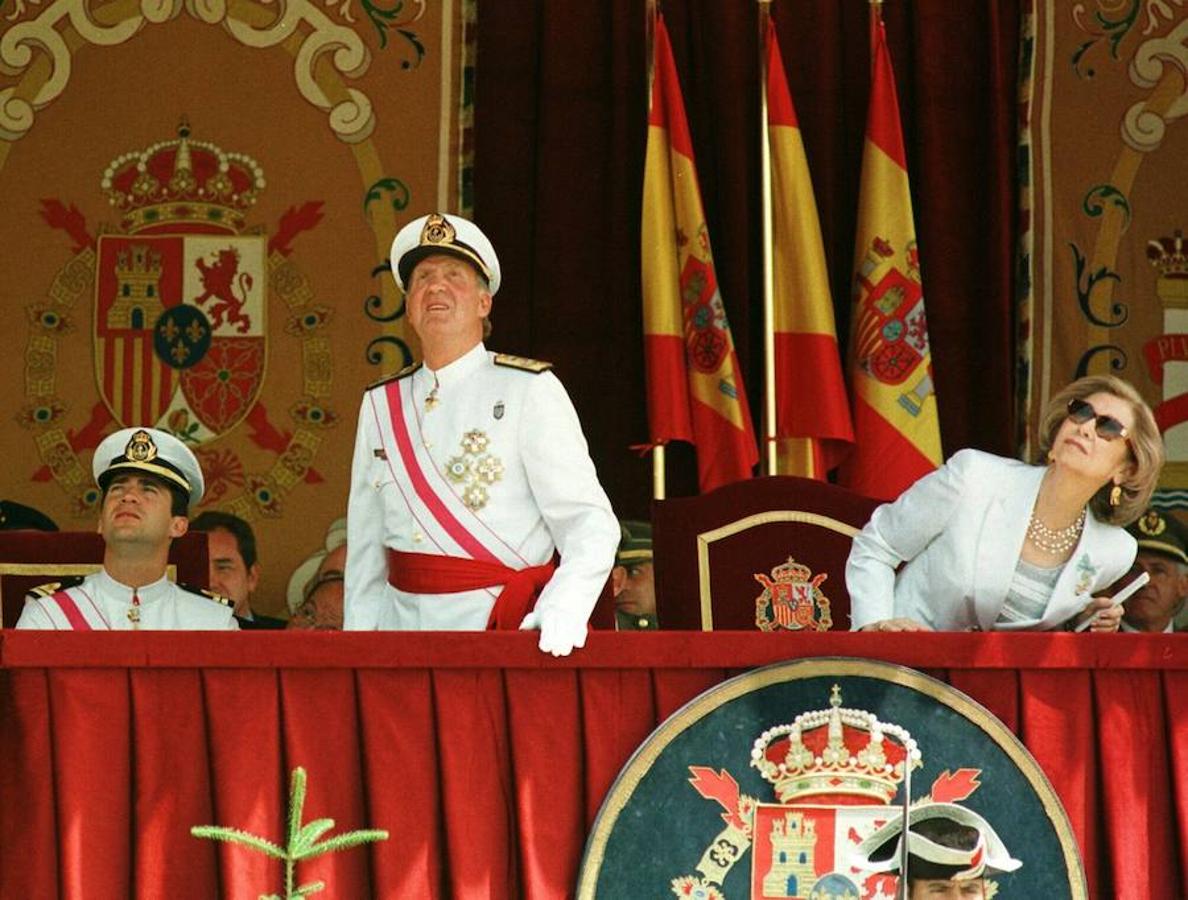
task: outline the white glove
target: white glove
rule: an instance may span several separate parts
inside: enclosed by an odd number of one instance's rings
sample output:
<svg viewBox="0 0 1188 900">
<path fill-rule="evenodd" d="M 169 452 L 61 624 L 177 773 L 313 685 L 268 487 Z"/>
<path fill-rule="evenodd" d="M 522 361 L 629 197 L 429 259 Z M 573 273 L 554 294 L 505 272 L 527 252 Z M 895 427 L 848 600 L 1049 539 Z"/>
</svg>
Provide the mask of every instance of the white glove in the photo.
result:
<svg viewBox="0 0 1188 900">
<path fill-rule="evenodd" d="M 556 657 L 568 656 L 575 647 L 580 648 L 585 645 L 588 629 L 587 619 L 583 617 L 579 618 L 571 612 L 562 609 L 548 608 L 544 610 L 536 609 L 526 615 L 520 626 L 520 630 L 540 629 L 539 649 Z"/>
</svg>

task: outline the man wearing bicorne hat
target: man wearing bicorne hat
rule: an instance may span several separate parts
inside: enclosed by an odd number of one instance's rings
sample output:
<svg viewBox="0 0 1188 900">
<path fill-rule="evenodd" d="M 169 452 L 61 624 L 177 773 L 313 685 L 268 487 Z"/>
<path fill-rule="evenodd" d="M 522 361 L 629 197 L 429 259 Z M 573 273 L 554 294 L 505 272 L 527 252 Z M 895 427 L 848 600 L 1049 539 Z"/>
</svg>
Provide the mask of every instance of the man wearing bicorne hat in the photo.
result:
<svg viewBox="0 0 1188 900">
<path fill-rule="evenodd" d="M 1011 857 L 1005 845 L 992 826 L 979 813 L 954 803 L 927 802 L 911 807 L 908 814 L 907 900 L 983 900 L 987 897 L 985 879 L 987 875 L 1012 872 L 1021 867 L 1022 862 Z M 860 844 L 852 861 L 857 867 L 876 872 L 899 872 L 902 860 L 903 814 L 899 812 Z"/>
<path fill-rule="evenodd" d="M 1138 545 L 1135 567 L 1148 574 L 1150 579 L 1146 585 L 1124 602 L 1120 632 L 1170 632 L 1174 630 L 1174 621 L 1185 605 L 1185 598 L 1188 594 L 1188 543 L 1183 528 L 1175 518 L 1156 509 L 1150 509 L 1126 529 L 1136 538 Z"/>
<path fill-rule="evenodd" d="M 349 501 L 344 615 L 346 629 L 411 629 L 434 630 L 540 629 L 540 650 L 560 656 L 585 643 L 588 619 L 613 563 L 620 530 L 598 479 L 573 404 L 547 363 L 489 352 L 483 344 L 501 272 L 495 250 L 477 225 L 459 216 L 434 214 L 419 218 L 400 229 L 391 248 L 391 268 L 405 296 L 406 314 L 422 345 L 423 361 L 371 386 L 364 395 L 358 424 Z"/>
<path fill-rule="evenodd" d="M 165 576 L 170 543 L 188 531 L 188 507 L 200 500 L 204 490 L 202 471 L 192 451 L 173 435 L 151 428 L 126 428 L 106 437 L 96 449 L 92 466 L 95 479 L 102 492 L 99 529 L 106 543 L 102 571 L 84 578 L 46 585 L 29 593 L 17 628 L 75 630 L 233 630 L 237 627 L 229 601 L 172 583 Z"/>
</svg>

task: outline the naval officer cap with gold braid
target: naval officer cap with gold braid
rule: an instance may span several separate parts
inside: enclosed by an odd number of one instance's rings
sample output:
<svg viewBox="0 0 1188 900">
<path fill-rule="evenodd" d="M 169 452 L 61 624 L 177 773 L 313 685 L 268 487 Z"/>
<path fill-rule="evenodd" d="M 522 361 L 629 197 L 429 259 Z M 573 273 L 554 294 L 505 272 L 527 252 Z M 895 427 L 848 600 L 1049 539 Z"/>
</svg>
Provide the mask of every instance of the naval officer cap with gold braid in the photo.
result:
<svg viewBox="0 0 1188 900">
<path fill-rule="evenodd" d="M 487 282 L 489 293 L 493 296 L 497 293 L 501 280 L 501 269 L 493 245 L 477 225 L 461 216 L 433 213 L 409 222 L 398 232 L 393 242 L 390 255 L 391 267 L 398 285 L 403 290 L 407 290 L 407 283 L 416 264 L 426 257 L 441 254 L 457 257 L 471 264 Z"/>
<path fill-rule="evenodd" d="M 119 473 L 130 472 L 150 474 L 181 490 L 191 506 L 198 503 L 204 492 L 204 480 L 200 465 L 192 452 L 182 441 L 170 434 L 153 428 L 133 427 L 120 430 L 106 437 L 96 449 L 92 464 L 94 479 L 103 491 Z"/>
</svg>

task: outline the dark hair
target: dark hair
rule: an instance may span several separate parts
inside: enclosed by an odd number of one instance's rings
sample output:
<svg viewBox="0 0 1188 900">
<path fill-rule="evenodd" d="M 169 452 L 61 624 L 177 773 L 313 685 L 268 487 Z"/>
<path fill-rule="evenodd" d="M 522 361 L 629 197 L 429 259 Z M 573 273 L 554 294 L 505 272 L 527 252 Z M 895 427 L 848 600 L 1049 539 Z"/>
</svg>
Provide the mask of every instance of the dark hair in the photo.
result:
<svg viewBox="0 0 1188 900">
<path fill-rule="evenodd" d="M 218 529 L 226 530 L 235 538 L 238 550 L 246 568 L 250 569 L 257 561 L 257 551 L 255 537 L 250 525 L 244 520 L 233 514 L 221 511 L 208 510 L 195 517 L 190 523 L 190 531 L 208 532 Z"/>
<path fill-rule="evenodd" d="M 970 851 L 976 847 L 979 839 L 979 831 L 975 828 L 964 825 L 947 818 L 934 818 L 923 820 L 912 826 L 912 831 L 939 845 L 959 850 Z M 929 861 L 912 854 L 909 859 L 908 868 L 908 883 L 918 880 L 947 880 L 952 878 L 959 872 L 964 870 L 964 866 L 944 865 Z"/>
<path fill-rule="evenodd" d="M 102 488 L 101 502 L 105 500 L 111 485 L 121 478 L 128 477 L 142 478 L 168 490 L 171 498 L 171 507 L 170 511 L 172 516 L 188 517 L 189 507 L 189 496 L 181 487 L 166 479 L 148 472 L 136 469 L 127 469 L 114 473 Z"/>
</svg>

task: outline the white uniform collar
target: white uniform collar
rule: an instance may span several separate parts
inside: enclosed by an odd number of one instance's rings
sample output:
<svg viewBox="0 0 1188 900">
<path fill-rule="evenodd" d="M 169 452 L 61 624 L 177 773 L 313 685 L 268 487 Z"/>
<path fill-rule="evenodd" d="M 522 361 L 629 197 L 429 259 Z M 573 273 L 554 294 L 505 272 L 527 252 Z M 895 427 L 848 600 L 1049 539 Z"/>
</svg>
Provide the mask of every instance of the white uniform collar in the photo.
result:
<svg viewBox="0 0 1188 900">
<path fill-rule="evenodd" d="M 485 344 L 481 341 L 460 357 L 448 364 L 436 370 L 432 370 L 426 365 L 417 373 L 418 377 L 424 379 L 431 386 L 436 383 L 440 389 L 460 382 L 479 368 L 488 359 Z"/>
<path fill-rule="evenodd" d="M 165 597 L 169 590 L 170 583 L 164 575 L 157 581 L 134 589 L 114 579 L 104 568 L 97 575 L 101 595 L 109 599 L 124 603 L 131 604 L 134 591 L 142 606 Z"/>
</svg>

